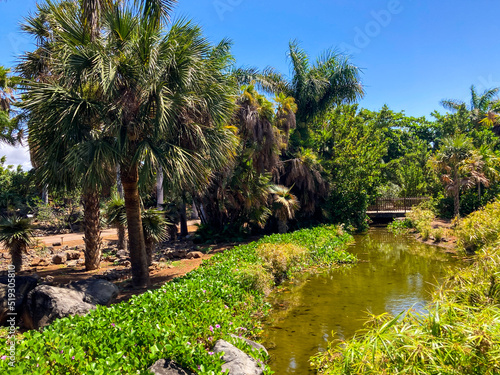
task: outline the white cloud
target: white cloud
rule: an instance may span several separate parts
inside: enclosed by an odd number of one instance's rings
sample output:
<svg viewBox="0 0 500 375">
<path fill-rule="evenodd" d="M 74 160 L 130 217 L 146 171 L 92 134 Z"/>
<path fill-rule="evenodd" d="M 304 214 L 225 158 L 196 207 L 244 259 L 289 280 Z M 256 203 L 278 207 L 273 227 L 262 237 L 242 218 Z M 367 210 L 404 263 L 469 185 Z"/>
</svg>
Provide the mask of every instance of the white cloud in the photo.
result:
<svg viewBox="0 0 500 375">
<path fill-rule="evenodd" d="M 6 156 L 6 165 L 15 165 L 13 166 L 21 165 L 26 172 L 32 168 L 30 160 L 29 151 L 28 147 L 22 146 L 16 146 L 16 147 L 2 144 L 4 145 L 0 145 L 0 156 Z"/>
</svg>

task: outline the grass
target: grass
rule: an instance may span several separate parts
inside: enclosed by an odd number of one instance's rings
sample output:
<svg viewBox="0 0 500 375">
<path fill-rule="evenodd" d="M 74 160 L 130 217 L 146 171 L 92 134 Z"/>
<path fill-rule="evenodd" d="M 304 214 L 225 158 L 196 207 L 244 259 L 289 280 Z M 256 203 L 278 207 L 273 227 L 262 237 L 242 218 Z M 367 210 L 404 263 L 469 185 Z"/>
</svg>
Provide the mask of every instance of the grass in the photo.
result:
<svg viewBox="0 0 500 375">
<path fill-rule="evenodd" d="M 500 204 L 494 203 L 475 213 L 459 223 L 460 237 L 461 241 L 470 240 L 472 233 L 477 233 L 478 240 L 470 241 L 476 245 L 477 253 L 473 265 L 449 274 L 447 279 L 434 295 L 433 302 L 427 308 L 428 313 L 423 315 L 411 310 L 394 317 L 385 314 L 381 316 L 371 318 L 365 329 L 346 342 L 332 342 L 326 352 L 317 355 L 311 359 L 312 366 L 321 374 L 457 374 L 500 374 L 500 225 L 493 228 L 492 224 L 500 214 Z"/>
<path fill-rule="evenodd" d="M 318 265 L 327 266 L 354 262 L 356 258 L 345 251 L 345 245 L 353 239 L 339 227 L 324 226 L 288 234 L 268 236 L 256 242 L 235 247 L 204 262 L 200 268 L 155 290 L 133 297 L 129 301 L 108 307 L 99 306 L 85 317 L 75 316 L 58 320 L 41 331 L 28 331 L 17 344 L 17 362 L 15 368 L 8 368 L 8 361 L 0 359 L 0 373 L 25 374 L 104 374 L 108 375 L 129 374 L 148 374 L 147 368 L 159 359 L 166 358 L 174 360 L 182 366 L 199 374 L 220 374 L 222 363 L 220 356 L 210 352 L 216 340 L 223 338 L 229 341 L 231 333 L 252 338 L 259 335 L 261 311 L 270 308 L 265 302 L 265 293 L 240 277 L 246 268 L 261 268 L 271 282 L 276 279 L 268 267 L 269 261 L 258 256 L 258 249 L 271 245 L 293 244 L 306 249 L 305 255 L 285 270 L 287 275 Z M 6 354 L 6 340 L 0 340 L 0 356 Z M 253 354 L 262 362 L 267 359 L 263 353 Z M 238 343 L 246 352 L 251 352 L 243 343 Z M 271 370 L 266 367 L 265 374 L 272 374 Z"/>
</svg>

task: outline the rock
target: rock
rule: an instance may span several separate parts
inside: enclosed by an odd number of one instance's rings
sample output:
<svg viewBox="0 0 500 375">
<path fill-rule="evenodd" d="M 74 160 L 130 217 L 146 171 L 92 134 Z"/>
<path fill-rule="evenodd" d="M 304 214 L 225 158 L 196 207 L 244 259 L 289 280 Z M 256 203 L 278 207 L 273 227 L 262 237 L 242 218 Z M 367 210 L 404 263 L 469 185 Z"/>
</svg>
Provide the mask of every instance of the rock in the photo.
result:
<svg viewBox="0 0 500 375">
<path fill-rule="evenodd" d="M 193 251 L 189 253 L 188 253 L 186 257 L 188 259 L 198 258 L 202 258 L 203 257 L 203 253 L 198 251 Z"/>
<path fill-rule="evenodd" d="M 42 260 L 42 259 L 38 257 L 35 257 L 31 260 L 30 265 L 31 267 L 35 267 L 40 265 L 40 263 Z"/>
<path fill-rule="evenodd" d="M 63 264 L 66 262 L 67 258 L 67 254 L 64 252 L 56 254 L 52 257 L 52 263 L 55 264 Z"/>
<path fill-rule="evenodd" d="M 56 242 L 51 244 L 53 245 L 51 246 L 61 246 L 62 245 L 61 242 Z"/>
<path fill-rule="evenodd" d="M 129 252 L 126 250 L 120 250 L 116 252 L 116 256 L 122 258 L 128 258 L 129 256 Z"/>
<path fill-rule="evenodd" d="M 153 374 L 158 375 L 193 375 L 195 374 L 182 368 L 174 362 L 170 360 L 160 359 L 156 363 L 152 365 L 149 369 Z"/>
<path fill-rule="evenodd" d="M 70 251 L 66 251 L 68 261 L 69 260 L 75 260 L 80 259 L 81 253 L 79 251 L 69 250 Z"/>
<path fill-rule="evenodd" d="M 255 342 L 246 338 L 231 334 L 230 336 L 236 339 L 245 341 L 248 344 L 254 349 L 258 351 L 261 350 L 263 350 L 268 356 L 268 352 L 266 348 L 261 344 Z"/>
<path fill-rule="evenodd" d="M 49 283 L 53 283 L 54 281 L 54 277 L 50 275 L 46 276 L 43 280 L 45 282 Z"/>
<path fill-rule="evenodd" d="M 54 252 L 54 248 L 52 247 L 46 247 L 46 250 L 51 254 L 55 253 Z"/>
<path fill-rule="evenodd" d="M 37 329 L 48 325 L 57 319 L 73 315 L 84 315 L 96 307 L 92 304 L 84 302 L 85 294 L 82 292 L 74 290 L 45 285 L 40 285 L 31 291 L 28 296 L 27 307 L 31 321 L 27 324 L 28 328 Z"/>
<path fill-rule="evenodd" d="M 88 280 L 74 281 L 64 286 L 66 288 L 67 288 L 84 293 L 83 301 L 89 303 L 96 305 L 110 305 L 116 298 L 118 296 L 119 290 L 117 286 L 110 282 L 102 279 L 95 279 L 93 280 Z"/>
<path fill-rule="evenodd" d="M 34 277 L 24 276 L 16 276 L 13 284 L 15 292 L 15 304 L 12 308 L 15 310 L 9 310 L 8 300 L 9 284 L 9 278 L 5 276 L 0 278 L 0 324 L 5 324 L 8 312 L 15 312 L 19 316 L 23 315 L 26 306 L 26 302 L 29 292 L 35 288 L 38 283 L 38 279 Z"/>
<path fill-rule="evenodd" d="M 223 340 L 218 340 L 213 349 L 214 353 L 218 353 L 223 352 L 222 360 L 225 362 L 222 366 L 222 370 L 229 370 L 229 374 L 234 375 L 263 375 L 263 366 L 260 366 L 256 360 L 231 344 Z"/>
<path fill-rule="evenodd" d="M 122 264 L 123 266 L 127 268 L 130 267 L 131 267 L 131 262 L 127 260 L 128 261 L 124 261 Z"/>
<path fill-rule="evenodd" d="M 69 261 L 65 264 L 69 267 L 76 267 L 78 264 L 77 260 L 72 260 L 70 261 Z"/>
</svg>

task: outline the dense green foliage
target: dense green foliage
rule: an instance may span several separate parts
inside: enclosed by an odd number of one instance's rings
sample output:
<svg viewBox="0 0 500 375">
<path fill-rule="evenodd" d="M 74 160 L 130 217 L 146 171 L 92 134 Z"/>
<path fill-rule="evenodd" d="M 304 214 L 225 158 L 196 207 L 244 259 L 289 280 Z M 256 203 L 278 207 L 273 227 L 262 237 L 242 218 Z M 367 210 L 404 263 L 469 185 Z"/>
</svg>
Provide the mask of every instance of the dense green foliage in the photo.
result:
<svg viewBox="0 0 500 375">
<path fill-rule="evenodd" d="M 341 263 L 353 263 L 356 258 L 344 250 L 344 245 L 353 239 L 339 227 L 319 227 L 286 234 L 272 235 L 252 243 L 235 247 L 204 262 L 200 268 L 155 290 L 133 297 L 130 301 L 107 307 L 100 306 L 85 317 L 72 317 L 59 320 L 43 330 L 26 332 L 16 347 L 18 361 L 10 374 L 117 374 L 147 373 L 147 368 L 160 358 L 172 359 L 199 374 L 217 374 L 221 372 L 221 358 L 209 351 L 219 337 L 230 341 L 229 333 L 253 337 L 259 333 L 258 314 L 264 305 L 264 291 L 254 289 L 255 285 L 248 281 L 251 270 L 259 267 L 269 273 L 267 260 L 258 257 L 258 249 L 267 244 L 283 245 L 290 244 L 304 248 L 306 253 L 286 271 L 295 272 L 313 265 L 331 266 Z M 0 361 L 0 368 L 7 369 L 7 361 Z M 261 352 L 257 358 L 266 360 Z"/>
<path fill-rule="evenodd" d="M 458 236 L 463 246 L 474 245 L 478 254 L 472 265 L 451 273 L 434 296 L 434 302 L 427 307 L 428 312 L 421 314 L 414 311 L 403 312 L 399 316 L 393 317 L 387 315 L 375 316 L 367 323 L 368 329 L 347 342 L 335 343 L 325 352 L 313 358 L 314 366 L 323 374 L 466 374 L 497 374 L 500 370 L 500 332 L 498 323 L 500 318 L 500 290 L 498 282 L 498 275 L 500 271 L 500 227 L 497 222 L 500 215 L 499 204 L 495 202 L 469 217 L 459 224 Z"/>
</svg>

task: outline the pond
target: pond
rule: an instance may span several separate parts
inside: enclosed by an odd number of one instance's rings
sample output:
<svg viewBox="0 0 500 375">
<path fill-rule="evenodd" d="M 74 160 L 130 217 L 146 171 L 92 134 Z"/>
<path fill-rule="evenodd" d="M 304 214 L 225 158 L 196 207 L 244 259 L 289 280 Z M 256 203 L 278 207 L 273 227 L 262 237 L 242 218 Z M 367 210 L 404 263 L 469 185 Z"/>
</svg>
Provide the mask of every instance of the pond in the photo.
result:
<svg viewBox="0 0 500 375">
<path fill-rule="evenodd" d="M 408 235 L 394 235 L 385 228 L 372 228 L 367 233 L 355 236 L 355 242 L 347 250 L 358 256 L 360 262 L 355 266 L 333 270 L 319 274 L 310 274 L 304 275 L 283 286 L 284 290 L 269 297 L 269 302 L 273 305 L 274 311 L 265 322 L 262 342 L 269 349 L 271 367 L 278 375 L 293 374 L 314 374 L 309 365 L 309 357 L 326 349 L 328 342 L 337 339 L 343 340 L 351 338 L 357 330 L 362 329 L 369 312 L 377 315 L 387 312 L 394 315 L 411 308 L 422 311 L 445 273 L 446 267 L 458 267 L 459 261 L 439 248 L 421 243 Z"/>
</svg>

